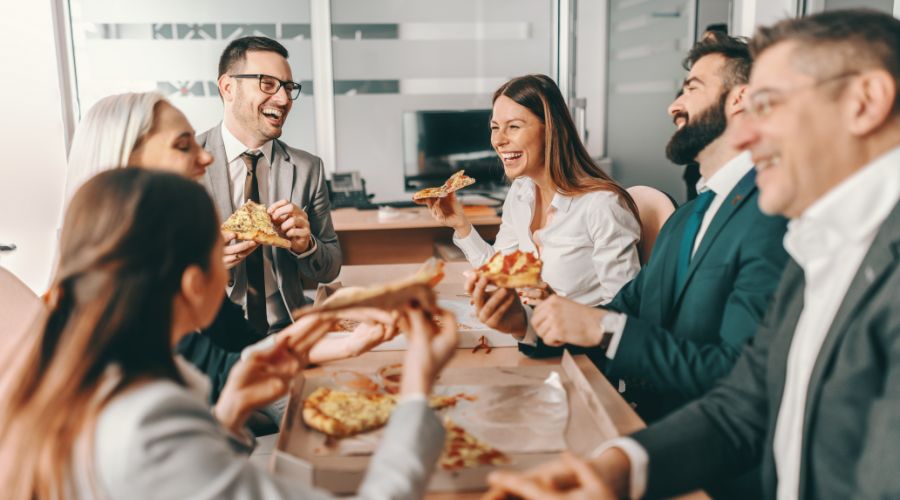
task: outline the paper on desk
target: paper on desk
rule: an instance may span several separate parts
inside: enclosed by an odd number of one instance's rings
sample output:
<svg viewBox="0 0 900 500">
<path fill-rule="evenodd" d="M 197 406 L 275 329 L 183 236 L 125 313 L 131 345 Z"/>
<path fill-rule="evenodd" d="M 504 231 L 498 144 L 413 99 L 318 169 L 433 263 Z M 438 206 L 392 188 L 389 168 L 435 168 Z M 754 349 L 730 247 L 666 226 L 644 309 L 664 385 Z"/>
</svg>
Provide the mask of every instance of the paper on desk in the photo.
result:
<svg viewBox="0 0 900 500">
<path fill-rule="evenodd" d="M 564 435 L 568 417 L 568 406 L 566 393 L 558 373 L 554 372 L 541 384 L 500 386 L 477 386 L 469 385 L 441 386 L 434 392 L 443 395 L 463 394 L 474 397 L 472 401 L 464 399 L 459 401 L 455 407 L 440 412 L 473 435 L 507 454 L 556 452 L 566 448 Z M 383 429 L 338 440 L 330 446 L 318 448 L 315 454 L 322 456 L 368 455 L 374 453 L 383 434 Z"/>
</svg>

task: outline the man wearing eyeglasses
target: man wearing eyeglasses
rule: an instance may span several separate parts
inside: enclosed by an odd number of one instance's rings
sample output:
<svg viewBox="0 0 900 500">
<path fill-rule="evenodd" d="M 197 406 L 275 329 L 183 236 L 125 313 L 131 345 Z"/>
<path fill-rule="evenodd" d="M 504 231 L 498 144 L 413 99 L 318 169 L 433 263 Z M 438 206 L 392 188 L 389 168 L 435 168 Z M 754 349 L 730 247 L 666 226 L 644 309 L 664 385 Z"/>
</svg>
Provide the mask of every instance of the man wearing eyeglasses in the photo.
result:
<svg viewBox="0 0 900 500">
<path fill-rule="evenodd" d="M 218 86 L 224 105 L 224 118 L 220 124 L 200 135 L 197 141 L 215 157 L 203 180 L 224 219 L 249 199 L 265 205 L 273 221 L 292 243 L 289 249 L 233 240 L 234 234 L 226 234 L 225 264 L 231 271 L 227 292 L 231 299 L 244 307 L 249 321 L 260 333 L 274 333 L 291 322 L 290 312 L 306 303 L 301 280 L 302 275 L 320 282 L 330 282 L 338 275 L 341 264 L 341 251 L 332 223 L 322 160 L 309 153 L 289 146 L 280 140 L 285 122 L 296 99 L 300 98 L 301 84 L 294 82 L 285 47 L 270 38 L 252 36 L 237 39 L 228 44 L 221 56 L 218 69 Z"/>
<path fill-rule="evenodd" d="M 900 223 L 900 20 L 871 10 L 832 11 L 759 29 L 752 42 L 754 64 L 748 92 L 748 116 L 738 124 L 733 137 L 734 146 L 751 152 L 756 166 L 760 209 L 792 218 L 783 243 L 791 257 L 765 322 L 728 377 L 704 397 L 646 429 L 616 442 L 588 464 L 571 457 L 523 475 L 500 475 L 493 478 L 497 493 L 513 492 L 527 498 L 550 498 L 549 489 L 567 489 L 567 495 L 596 498 L 667 497 L 759 465 L 763 472 L 763 498 L 796 499 L 900 498 Z"/>
</svg>

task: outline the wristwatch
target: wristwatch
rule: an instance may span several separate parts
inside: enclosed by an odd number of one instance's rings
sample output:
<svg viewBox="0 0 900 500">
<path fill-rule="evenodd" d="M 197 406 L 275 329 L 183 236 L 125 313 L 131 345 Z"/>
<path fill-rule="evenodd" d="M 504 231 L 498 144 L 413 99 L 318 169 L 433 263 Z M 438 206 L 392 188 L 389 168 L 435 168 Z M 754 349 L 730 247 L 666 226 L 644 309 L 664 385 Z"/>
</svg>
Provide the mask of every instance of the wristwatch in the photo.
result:
<svg viewBox="0 0 900 500">
<path fill-rule="evenodd" d="M 616 314 L 611 312 L 606 312 L 600 322 L 600 327 L 603 332 L 598 347 L 601 351 L 605 353 L 609 347 L 615 334 L 615 332 L 618 326 L 618 319 Z"/>
</svg>

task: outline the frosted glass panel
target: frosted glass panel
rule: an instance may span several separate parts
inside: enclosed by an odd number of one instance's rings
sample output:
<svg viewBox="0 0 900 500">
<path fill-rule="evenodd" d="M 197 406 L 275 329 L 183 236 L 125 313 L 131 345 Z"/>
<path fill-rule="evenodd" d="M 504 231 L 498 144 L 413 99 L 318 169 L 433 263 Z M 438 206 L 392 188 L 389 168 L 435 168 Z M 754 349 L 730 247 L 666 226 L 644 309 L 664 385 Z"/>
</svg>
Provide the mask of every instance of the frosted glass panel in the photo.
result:
<svg viewBox="0 0 900 500">
<path fill-rule="evenodd" d="M 116 0 L 70 0 L 75 74 L 79 106 L 82 115 L 101 97 L 120 92 L 159 90 L 184 112 L 197 131 L 203 131 L 217 124 L 222 118 L 222 107 L 216 85 L 218 58 L 228 42 L 241 36 L 260 35 L 275 38 L 287 48 L 294 78 L 303 84 L 303 95 L 295 104 L 287 121 L 282 138 L 291 145 L 315 153 L 314 116 L 311 49 L 309 0 L 256 0 L 253 9 L 248 9 L 246 2 L 235 0 L 198 0 L 192 1 L 156 0 L 152 2 L 123 2 Z"/>
<path fill-rule="evenodd" d="M 490 109 L 492 91 L 510 78 L 530 73 L 552 74 L 553 31 L 552 26 L 554 0 L 331 0 L 332 15 L 337 171 L 359 170 L 367 182 L 367 189 L 380 201 L 403 199 L 411 195 L 404 191 L 403 112 L 421 110 L 463 110 Z M 382 27 L 375 37 L 368 24 Z M 489 136 L 489 124 L 484 124 L 484 135 Z"/>
</svg>

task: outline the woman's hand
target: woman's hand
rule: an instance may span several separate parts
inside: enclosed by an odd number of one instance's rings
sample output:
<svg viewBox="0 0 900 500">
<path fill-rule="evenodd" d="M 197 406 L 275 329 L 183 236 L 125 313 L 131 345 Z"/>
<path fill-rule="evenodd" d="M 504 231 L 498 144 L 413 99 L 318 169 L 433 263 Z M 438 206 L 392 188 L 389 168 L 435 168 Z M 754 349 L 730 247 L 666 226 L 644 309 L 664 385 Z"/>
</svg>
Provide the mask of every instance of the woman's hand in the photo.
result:
<svg viewBox="0 0 900 500">
<path fill-rule="evenodd" d="M 472 303 L 478 319 L 487 326 L 502 332 L 511 334 L 518 339 L 524 337 L 527 331 L 527 318 L 526 313 L 517 293 L 513 289 L 499 288 L 488 291 L 488 282 L 485 278 L 472 274 L 467 279 L 465 286 L 467 291 L 472 297 Z"/>
<path fill-rule="evenodd" d="M 399 332 L 398 325 L 399 313 L 370 308 L 360 308 L 341 312 L 341 317 L 345 319 L 354 319 L 362 322 L 349 335 L 343 338 L 326 338 L 315 344 L 309 353 L 309 363 L 317 364 L 361 355 L 378 345 L 394 338 Z"/>
<path fill-rule="evenodd" d="M 287 346 L 288 338 L 277 338 L 274 345 L 267 349 L 253 351 L 233 367 L 213 412 L 215 416 L 225 428 L 240 436 L 247 419 L 253 410 L 270 404 L 286 394 L 293 379 L 304 365 L 291 351 Z"/>
<path fill-rule="evenodd" d="M 453 191 L 448 196 L 441 198 L 428 198 L 425 201 L 434 219 L 443 225 L 453 228 L 459 238 L 465 238 L 472 231 L 472 226 L 465 214 L 462 205 L 457 198 Z"/>
<path fill-rule="evenodd" d="M 421 309 L 410 309 L 407 313 L 404 321 L 407 338 L 407 347 L 400 390 L 400 395 L 423 394 L 430 394 L 434 380 L 455 352 L 458 341 L 457 324 L 455 316 L 450 311 L 441 311 L 442 326 L 439 330 Z"/>
<path fill-rule="evenodd" d="M 555 291 L 546 283 L 542 283 L 537 286 L 517 289 L 518 294 L 522 303 L 526 305 L 537 306 L 552 295 L 555 295 Z"/>
<path fill-rule="evenodd" d="M 304 316 L 275 336 L 272 345 L 268 347 L 261 343 L 245 350 L 241 360 L 233 367 L 214 410 L 214 414 L 224 427 L 240 435 L 248 416 L 254 410 L 270 404 L 286 394 L 294 377 L 307 365 L 309 352 L 313 345 L 333 327 L 334 318 L 313 313 Z"/>
</svg>

